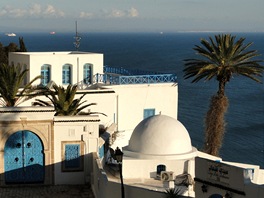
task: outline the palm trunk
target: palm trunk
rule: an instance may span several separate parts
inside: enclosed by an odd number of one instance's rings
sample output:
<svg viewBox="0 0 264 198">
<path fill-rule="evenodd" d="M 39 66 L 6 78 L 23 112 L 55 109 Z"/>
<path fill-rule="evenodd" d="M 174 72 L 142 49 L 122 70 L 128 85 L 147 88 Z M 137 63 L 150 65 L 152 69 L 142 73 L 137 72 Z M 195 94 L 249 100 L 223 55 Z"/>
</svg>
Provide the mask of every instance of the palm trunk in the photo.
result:
<svg viewBox="0 0 264 198">
<path fill-rule="evenodd" d="M 218 93 L 217 91 L 218 96 L 224 96 L 225 94 L 225 85 L 227 81 L 228 80 L 223 79 L 219 81 L 219 86 Z"/>
<path fill-rule="evenodd" d="M 205 140 L 204 151 L 209 154 L 216 156 L 219 156 L 219 151 L 221 147 L 225 131 L 225 121 L 224 116 L 227 110 L 228 106 L 228 100 L 226 96 L 224 96 L 224 93 L 219 90 L 218 94 L 213 96 L 211 99 L 210 106 L 206 116 L 205 124 L 206 124 L 205 136 Z"/>
</svg>

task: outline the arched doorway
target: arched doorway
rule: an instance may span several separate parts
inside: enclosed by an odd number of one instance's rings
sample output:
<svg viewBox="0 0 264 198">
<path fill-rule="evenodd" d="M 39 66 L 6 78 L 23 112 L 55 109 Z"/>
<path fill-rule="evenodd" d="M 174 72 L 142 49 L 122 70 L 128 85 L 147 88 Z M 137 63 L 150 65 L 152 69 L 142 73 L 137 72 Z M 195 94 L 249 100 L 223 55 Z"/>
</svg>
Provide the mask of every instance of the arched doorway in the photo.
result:
<svg viewBox="0 0 264 198">
<path fill-rule="evenodd" d="M 18 183 L 42 183 L 44 180 L 44 162 L 43 145 L 40 139 L 37 135 L 32 132 L 27 130 L 22 130 L 24 131 L 19 131 L 11 135 L 8 139 L 5 144 L 4 151 L 4 159 L 5 177 L 5 181 L 7 184 Z"/>
</svg>

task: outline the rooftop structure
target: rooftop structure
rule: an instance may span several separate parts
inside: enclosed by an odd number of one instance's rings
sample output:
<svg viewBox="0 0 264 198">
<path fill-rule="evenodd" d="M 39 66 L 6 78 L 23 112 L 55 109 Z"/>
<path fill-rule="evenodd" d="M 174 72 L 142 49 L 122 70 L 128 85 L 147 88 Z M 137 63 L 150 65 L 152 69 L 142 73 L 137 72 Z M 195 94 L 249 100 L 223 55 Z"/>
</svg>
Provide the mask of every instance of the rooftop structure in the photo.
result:
<svg viewBox="0 0 264 198">
<path fill-rule="evenodd" d="M 209 155 L 199 151 L 193 147 L 187 129 L 177 120 L 165 115 L 156 115 L 145 119 L 138 124 L 133 131 L 128 145 L 123 148 L 122 174 L 124 179 L 125 191 L 125 197 L 133 198 L 133 196 L 142 197 L 151 197 L 156 198 L 164 196 L 167 189 L 174 188 L 182 197 L 217 198 L 230 197 L 241 198 L 262 197 L 264 190 L 264 170 L 261 170 L 258 165 L 241 164 L 224 161 L 221 158 Z M 109 198 L 120 197 L 120 186 L 116 185 L 120 182 L 119 170 L 114 159 L 109 155 L 104 158 L 108 161 L 105 166 L 103 161 L 95 161 L 93 170 L 100 185 L 94 185 L 93 188 L 96 196 L 103 197 L 107 194 Z M 98 165 L 102 169 L 97 169 Z"/>
<path fill-rule="evenodd" d="M 60 85 L 78 84 L 79 89 L 85 89 L 89 86 L 96 83 L 102 83 L 108 85 L 137 84 L 173 83 L 177 82 L 176 74 L 165 74 L 154 72 L 135 70 L 105 66 L 103 64 L 103 54 L 75 51 L 69 51 L 67 52 L 13 52 L 9 54 L 9 64 L 18 64 L 22 65 L 26 68 L 30 69 L 27 81 L 28 82 L 36 76 L 42 74 L 42 79 L 35 84 L 40 84 L 47 85 L 51 82 L 55 82 Z"/>
</svg>

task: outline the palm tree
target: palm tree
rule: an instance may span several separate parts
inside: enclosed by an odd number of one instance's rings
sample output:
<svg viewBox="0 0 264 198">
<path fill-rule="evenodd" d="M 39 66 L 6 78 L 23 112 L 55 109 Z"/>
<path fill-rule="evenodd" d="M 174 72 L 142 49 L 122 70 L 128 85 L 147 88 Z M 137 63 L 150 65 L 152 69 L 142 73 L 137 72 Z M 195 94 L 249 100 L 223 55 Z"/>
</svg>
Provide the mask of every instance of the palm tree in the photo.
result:
<svg viewBox="0 0 264 198">
<path fill-rule="evenodd" d="M 254 50 L 247 50 L 253 43 L 244 44 L 245 38 L 236 39 L 236 37 L 229 34 L 220 34 L 215 36 L 215 39 L 209 37 L 210 41 L 203 39 L 201 41 L 202 46 L 195 46 L 194 50 L 203 58 L 201 59 L 186 59 L 185 64 L 184 75 L 185 79 L 193 78 L 192 83 L 200 81 L 202 79 L 208 81 L 214 78 L 218 81 L 218 91 L 211 99 L 209 109 L 206 116 L 205 122 L 206 126 L 205 133 L 205 137 L 204 152 L 217 156 L 218 157 L 221 146 L 225 129 L 225 123 L 224 116 L 228 107 L 228 100 L 225 94 L 225 87 L 227 82 L 229 82 L 232 77 L 236 75 L 241 75 L 249 78 L 257 82 L 261 82 L 260 78 L 264 70 L 264 67 L 259 64 L 263 61 L 252 59 L 260 55 Z"/>
<path fill-rule="evenodd" d="M 70 116 L 80 114 L 84 115 L 97 114 L 101 114 L 105 115 L 106 114 L 95 112 L 90 112 L 86 113 L 80 112 L 84 109 L 90 106 L 95 105 L 96 105 L 96 103 L 92 103 L 84 105 L 83 105 L 86 101 L 81 102 L 81 101 L 86 94 L 83 94 L 80 98 L 76 99 L 74 99 L 77 91 L 77 85 L 68 85 L 66 89 L 62 86 L 59 86 L 55 84 L 53 84 L 52 89 L 51 89 L 47 87 L 42 88 L 46 90 L 46 91 L 44 95 L 48 98 L 52 104 L 48 102 L 38 99 L 36 99 L 36 102 L 32 105 L 39 106 L 54 106 L 55 110 L 56 111 L 55 116 Z"/>
<path fill-rule="evenodd" d="M 39 95 L 40 90 L 35 86 L 32 85 L 35 81 L 41 78 L 41 76 L 38 76 L 28 83 L 24 85 L 24 80 L 26 77 L 28 70 L 27 68 L 23 70 L 21 66 L 19 65 L 15 66 L 13 65 L 9 66 L 5 64 L 1 64 L 0 69 L 0 92 L 1 96 L 0 103 L 2 106 L 11 107 L 16 106 L 27 100 L 28 100 Z"/>
</svg>

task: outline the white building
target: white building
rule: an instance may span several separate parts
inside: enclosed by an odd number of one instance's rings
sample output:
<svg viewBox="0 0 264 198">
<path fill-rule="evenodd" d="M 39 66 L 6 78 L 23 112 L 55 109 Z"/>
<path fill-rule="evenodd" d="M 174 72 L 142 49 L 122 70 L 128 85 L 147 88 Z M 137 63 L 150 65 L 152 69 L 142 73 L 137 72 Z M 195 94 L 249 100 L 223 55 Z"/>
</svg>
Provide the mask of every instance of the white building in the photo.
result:
<svg viewBox="0 0 264 198">
<path fill-rule="evenodd" d="M 210 198 L 231 198 L 259 198 L 263 197 L 264 191 L 264 171 L 258 165 L 242 164 L 224 161 L 220 157 L 215 157 L 199 151 L 191 145 L 191 141 L 187 130 L 180 122 L 173 118 L 163 115 L 155 115 L 140 122 L 135 128 L 133 132 L 128 145 L 122 149 L 123 153 L 122 172 L 124 181 L 125 197 L 127 198 L 140 197 L 138 198 L 151 197 L 155 198 L 162 197 L 166 197 L 165 190 L 173 187 L 181 195 L 185 197 Z M 107 197 L 112 198 L 120 197 L 120 178 L 118 170 L 115 164 L 107 163 L 105 166 L 100 159 L 95 157 L 93 169 L 94 181 L 98 181 L 92 184 L 96 197 L 101 198 Z"/>
<path fill-rule="evenodd" d="M 263 196 L 264 172 L 259 166 L 226 162 L 219 158 L 201 152 L 192 146 L 188 131 L 177 119 L 178 89 L 175 74 L 158 74 L 106 67 L 103 66 L 103 55 L 99 54 L 79 52 L 35 52 L 31 53 L 10 53 L 9 62 L 13 64 L 19 64 L 30 70 L 25 82 L 29 81 L 38 75 L 42 74 L 42 79 L 35 83 L 50 86 L 54 80 L 58 85 L 78 84 L 79 90 L 78 94 L 87 93 L 85 98 L 89 103 L 96 102 L 97 106 L 93 106 L 88 111 L 105 113 L 107 117 L 100 115 L 94 116 L 54 117 L 54 109 L 44 107 L 31 107 L 32 100 L 27 102 L 16 108 L 2 108 L 0 116 L 0 139 L 1 143 L 0 158 L 1 186 L 10 183 L 18 183 L 69 184 L 90 183 L 97 198 L 120 198 L 120 181 L 118 165 L 114 159 L 114 155 L 105 154 L 103 145 L 109 134 L 116 132 L 117 138 L 111 148 L 121 147 L 124 154 L 122 165 L 123 171 L 124 186 L 126 198 L 143 197 L 165 197 L 165 190 L 174 187 L 184 196 L 204 198 L 212 197 L 253 197 L 259 198 Z M 22 172 L 28 167 L 33 167 L 32 174 L 40 176 L 33 180 Z M 106 129 L 106 133 L 99 135 L 99 128 L 102 124 Z M 28 158 L 21 154 L 21 150 L 29 152 Z M 36 143 L 41 150 L 33 149 Z M 17 138 L 22 142 L 17 142 Z"/>
<path fill-rule="evenodd" d="M 149 116 L 161 113 L 177 118 L 178 91 L 178 87 L 175 74 L 157 74 L 152 72 L 130 70 L 122 68 L 114 68 L 103 65 L 103 54 L 82 52 L 15 52 L 9 54 L 9 63 L 15 65 L 19 64 L 30 70 L 25 83 L 28 82 L 37 76 L 42 75 L 42 79 L 34 83 L 36 85 L 41 84 L 50 86 L 54 82 L 59 85 L 66 86 L 69 84 L 78 84 L 79 90 L 77 94 L 87 93 L 83 100 L 88 100 L 88 104 L 96 101 L 97 105 L 91 107 L 90 111 L 95 112 L 102 112 L 108 116 L 99 115 L 101 125 L 107 127 L 114 123 L 120 136 L 127 136 L 123 142 L 119 141 L 118 145 L 126 145 L 129 138 L 134 128 L 140 121 Z M 24 106 L 31 106 L 32 100 L 21 104 Z"/>
<path fill-rule="evenodd" d="M 76 52 L 72 52 L 21 52 L 9 53 L 9 64 L 13 64 L 15 65 L 19 64 L 25 68 L 30 69 L 26 81 L 28 82 L 37 76 L 42 75 L 41 81 L 38 81 L 34 84 L 40 84 L 47 85 L 50 81 L 54 81 L 59 85 L 64 85 L 80 83 L 82 85 L 88 85 L 92 83 L 94 74 L 103 74 L 103 54 L 96 53 Z"/>
<path fill-rule="evenodd" d="M 99 120 L 98 116 L 78 116 L 72 117 L 68 116 L 54 117 L 54 108 L 48 107 L 18 107 L 10 108 L 5 107 L 0 109 L 0 148 L 0 186 L 12 184 L 43 184 L 47 185 L 58 184 L 83 184 L 90 181 L 91 166 L 88 165 L 89 153 L 98 152 L 99 145 L 98 142 Z M 90 130 L 85 130 L 88 125 Z"/>
<path fill-rule="evenodd" d="M 92 153 L 100 153 L 102 158 L 104 153 L 104 139 L 99 137 L 99 127 L 103 126 L 108 131 L 117 133 L 118 139 L 115 143 L 119 145 L 126 145 L 135 125 L 146 117 L 160 113 L 164 113 L 177 118 L 178 91 L 175 74 L 157 74 L 107 67 L 103 67 L 103 55 L 99 54 L 79 52 L 33 52 L 31 53 L 9 53 L 9 64 L 21 65 L 29 70 L 25 83 L 41 74 L 43 78 L 34 84 L 41 84 L 49 86 L 54 82 L 59 85 L 78 84 L 79 89 L 76 98 L 85 93 L 86 95 L 83 101 L 87 100 L 90 103 L 96 102 L 98 104 L 85 111 L 100 112 L 108 115 L 64 117 L 54 117 L 54 109 L 46 107 L 31 107 L 33 100 L 28 101 L 15 108 L 1 108 L 0 120 L 1 130 L 0 137 L 1 145 L 0 162 L 1 180 L 0 185 L 19 183 L 64 184 L 81 184 L 92 181 Z M 31 177 L 27 176 L 31 170 Z M 43 96 L 43 100 L 49 100 Z M 28 167 L 27 174 L 25 171 Z"/>
</svg>

